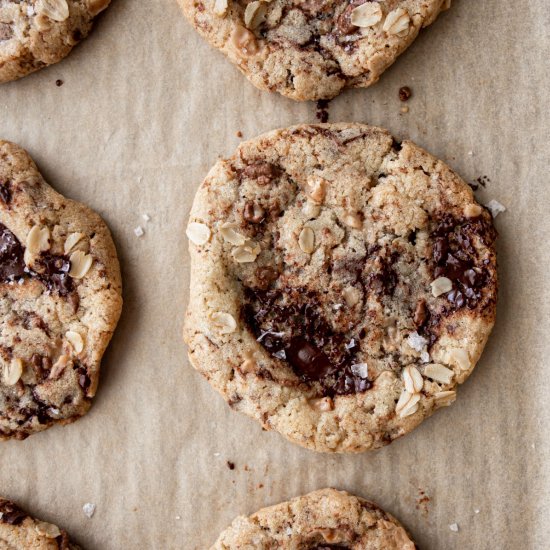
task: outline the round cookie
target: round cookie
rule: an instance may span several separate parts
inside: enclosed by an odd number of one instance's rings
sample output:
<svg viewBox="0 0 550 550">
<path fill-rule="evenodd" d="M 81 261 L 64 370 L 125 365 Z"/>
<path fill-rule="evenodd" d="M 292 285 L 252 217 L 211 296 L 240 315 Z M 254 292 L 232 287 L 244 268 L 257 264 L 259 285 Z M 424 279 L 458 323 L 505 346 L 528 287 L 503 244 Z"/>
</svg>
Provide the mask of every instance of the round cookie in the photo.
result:
<svg viewBox="0 0 550 550">
<path fill-rule="evenodd" d="M 89 34 L 95 17 L 109 5 L 110 0 L 0 0 L 0 83 L 17 79 L 46 66 L 56 63 L 68 55 L 74 46 Z"/>
<path fill-rule="evenodd" d="M 8 550 L 79 550 L 80 547 L 70 542 L 67 532 L 50 523 L 44 522 L 33 518 L 11 501 L 0 498 L 0 548 Z"/>
<path fill-rule="evenodd" d="M 184 331 L 191 362 L 234 408 L 258 420 L 264 428 L 276 430 L 294 442 L 321 452 L 357 452 L 380 447 L 411 431 L 435 410 L 454 401 L 458 384 L 464 383 L 479 359 L 495 320 L 497 279 L 494 243 L 496 235 L 489 212 L 477 203 L 469 186 L 449 167 L 409 141 L 398 142 L 385 130 L 365 125 L 346 123 L 297 126 L 274 131 L 241 144 L 233 157 L 216 162 L 196 194 L 187 229 L 191 260 L 191 293 Z"/>
<path fill-rule="evenodd" d="M 432 23 L 439 13 L 450 6 L 450 0 L 384 0 L 377 2 L 361 0 L 179 0 L 187 19 L 209 43 L 223 52 L 257 88 L 274 91 L 296 100 L 313 100 L 334 98 L 345 88 L 365 88 L 375 83 L 381 75 L 414 40 L 421 29 Z"/>
<path fill-rule="evenodd" d="M 221 534 L 210 550 L 246 550 L 275 548 L 293 550 L 325 550 L 337 548 L 355 550 L 415 550 L 416 546 L 405 530 L 396 519 L 372 503 L 342 491 L 331 489 L 323 489 L 295 498 L 290 501 L 263 509 L 249 517 L 237 517 L 228 529 Z"/>
<path fill-rule="evenodd" d="M 120 315 L 122 302 L 120 271 L 115 249 L 109 230 L 101 218 L 86 206 L 65 198 L 53 190 L 43 179 L 29 155 L 19 146 L 0 140 L 0 439 L 15 438 L 20 439 L 47 428 L 55 423 L 69 423 L 86 413 L 96 392 L 102 355 L 110 340 Z"/>
</svg>

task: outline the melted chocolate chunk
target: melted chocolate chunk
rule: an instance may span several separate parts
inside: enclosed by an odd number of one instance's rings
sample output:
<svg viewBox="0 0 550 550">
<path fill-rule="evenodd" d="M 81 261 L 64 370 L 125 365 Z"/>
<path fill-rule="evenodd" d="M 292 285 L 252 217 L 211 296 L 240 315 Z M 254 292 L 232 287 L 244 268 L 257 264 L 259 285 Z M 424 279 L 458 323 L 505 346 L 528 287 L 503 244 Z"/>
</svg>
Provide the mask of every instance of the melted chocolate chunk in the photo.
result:
<svg viewBox="0 0 550 550">
<path fill-rule="evenodd" d="M 422 299 L 418 301 L 415 310 L 413 320 L 416 326 L 419 327 L 423 326 L 427 319 L 428 314 L 427 310 L 426 301 Z"/>
<path fill-rule="evenodd" d="M 91 380 L 85 368 L 81 366 L 75 368 L 75 370 L 78 376 L 78 380 L 79 384 L 86 394 L 91 384 Z"/>
<path fill-rule="evenodd" d="M 13 29 L 11 25 L 7 23 L 1 22 L 0 23 L 0 41 L 5 41 L 11 39 L 13 36 Z"/>
<path fill-rule="evenodd" d="M 431 234 L 433 240 L 432 253 L 432 258 L 434 266 L 433 272 L 434 278 L 446 277 L 453 282 L 453 288 L 447 295 L 447 299 L 457 309 L 464 307 L 475 308 L 482 297 L 482 291 L 485 286 L 490 283 L 490 274 L 486 266 L 481 262 L 473 243 L 474 237 L 479 237 L 486 246 L 491 246 L 495 241 L 497 234 L 491 222 L 484 217 L 471 218 L 458 220 L 450 216 L 446 216 L 438 220 Z"/>
<path fill-rule="evenodd" d="M 242 172 L 243 175 L 248 178 L 255 179 L 259 185 L 266 185 L 270 184 L 272 180 L 279 176 L 281 172 L 280 168 L 270 163 L 264 162 L 256 162 L 245 167 Z"/>
<path fill-rule="evenodd" d="M 24 519 L 28 517 L 28 514 L 21 510 L 17 505 L 12 502 L 8 501 L 0 501 L 0 521 L 12 525 L 18 525 L 24 521 Z"/>
<path fill-rule="evenodd" d="M 8 282 L 21 277 L 25 274 L 24 251 L 20 243 L 13 233 L 4 225 L 0 224 L 0 282 Z"/>
<path fill-rule="evenodd" d="M 11 204 L 12 197 L 12 193 L 10 184 L 8 182 L 4 182 L 0 181 L 0 200 L 1 200 L 7 205 Z"/>
<path fill-rule="evenodd" d="M 70 266 L 70 262 L 68 258 L 63 256 L 57 256 L 46 253 L 42 253 L 38 262 L 43 270 L 37 276 L 45 285 L 48 289 L 57 291 L 62 296 L 67 296 L 73 289 L 73 279 L 69 276 Z"/>
<path fill-rule="evenodd" d="M 6 283 L 24 277 L 34 277 L 41 281 L 48 289 L 57 291 L 62 296 L 66 296 L 73 291 L 73 279 L 69 276 L 70 262 L 67 257 L 54 255 L 42 252 L 36 263 L 40 266 L 39 273 L 28 269 L 24 261 L 24 248 L 14 234 L 4 225 L 0 224 L 0 282 Z"/>
<path fill-rule="evenodd" d="M 392 144 L 391 146 L 392 150 L 396 151 L 397 152 L 401 151 L 402 147 L 402 143 L 398 141 L 394 138 L 392 138 Z"/>
<path fill-rule="evenodd" d="M 324 352 L 303 338 L 301 337 L 293 337 L 285 350 L 287 359 L 301 376 L 306 379 L 314 381 L 323 379 L 331 374 L 332 368 L 330 361 Z"/>
<path fill-rule="evenodd" d="M 351 22 L 351 16 L 352 12 L 356 7 L 373 0 L 351 0 L 346 8 L 339 17 L 336 24 L 337 31 L 341 34 L 344 35 L 352 34 L 358 30 L 358 27 Z"/>
<path fill-rule="evenodd" d="M 322 395 L 331 396 L 367 391 L 372 385 L 368 379 L 357 376 L 352 371 L 358 349 L 356 338 L 350 340 L 343 334 L 335 332 L 322 314 L 318 297 L 312 292 L 307 292 L 302 289 L 285 289 L 284 293 L 277 290 L 247 289 L 245 291 L 245 303 L 242 314 L 246 323 L 263 347 L 279 360 L 286 360 L 301 379 L 308 384 L 320 383 Z M 290 297 L 288 305 L 284 299 L 286 295 Z"/>
</svg>

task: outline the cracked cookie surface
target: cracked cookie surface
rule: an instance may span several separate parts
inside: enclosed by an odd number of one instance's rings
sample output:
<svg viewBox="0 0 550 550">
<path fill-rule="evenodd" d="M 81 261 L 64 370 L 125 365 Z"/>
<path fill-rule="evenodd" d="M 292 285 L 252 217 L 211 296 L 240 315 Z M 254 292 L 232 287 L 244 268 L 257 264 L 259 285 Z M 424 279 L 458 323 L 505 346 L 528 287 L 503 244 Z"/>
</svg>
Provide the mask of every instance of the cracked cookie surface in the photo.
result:
<svg viewBox="0 0 550 550">
<path fill-rule="evenodd" d="M 0 498 L 0 547 L 4 550 L 79 550 L 80 547 L 70 542 L 68 535 L 65 531 L 50 523 L 38 520 L 32 517 L 20 508 L 14 502 Z"/>
<path fill-rule="evenodd" d="M 0 0 L 0 83 L 17 79 L 46 66 L 56 63 L 68 55 L 74 46 L 87 36 L 92 27 L 94 17 L 109 5 L 110 0 Z"/>
<path fill-rule="evenodd" d="M 376 82 L 380 76 L 415 39 L 421 29 L 432 23 L 439 13 L 450 6 L 449 0 L 314 0 L 178 0 L 187 18 L 197 31 L 212 45 L 223 52 L 257 88 L 276 91 L 295 100 L 313 100 L 334 98 L 345 88 L 365 88 Z"/>
<path fill-rule="evenodd" d="M 120 272 L 115 248 L 108 228 L 98 215 L 85 206 L 65 198 L 53 190 L 43 179 L 29 155 L 21 148 L 9 142 L 0 141 L 0 439 L 23 438 L 57 423 L 66 423 L 74 420 L 86 413 L 97 388 L 101 359 L 118 321 L 122 305 Z"/>
<path fill-rule="evenodd" d="M 207 175 L 194 200 L 187 229 L 191 259 L 191 291 L 184 332 L 191 362 L 224 397 L 232 407 L 258 420 L 264 428 L 276 430 L 300 445 L 325 452 L 355 452 L 378 448 L 411 431 L 438 408 L 453 402 L 458 384 L 465 381 L 478 361 L 495 320 L 497 285 L 494 229 L 490 213 L 476 202 L 469 186 L 450 168 L 409 141 L 399 143 L 384 129 L 357 124 L 323 124 L 298 126 L 271 132 L 241 144 L 233 157 L 218 162 Z"/>
<path fill-rule="evenodd" d="M 331 489 L 322 489 L 280 504 L 263 509 L 248 517 L 241 516 L 235 519 L 229 528 L 223 532 L 210 550 L 243 550 L 280 548 L 290 550 L 319 550 L 338 549 L 361 550 L 415 550 L 416 546 L 405 530 L 396 519 L 372 503 L 342 491 Z"/>
</svg>

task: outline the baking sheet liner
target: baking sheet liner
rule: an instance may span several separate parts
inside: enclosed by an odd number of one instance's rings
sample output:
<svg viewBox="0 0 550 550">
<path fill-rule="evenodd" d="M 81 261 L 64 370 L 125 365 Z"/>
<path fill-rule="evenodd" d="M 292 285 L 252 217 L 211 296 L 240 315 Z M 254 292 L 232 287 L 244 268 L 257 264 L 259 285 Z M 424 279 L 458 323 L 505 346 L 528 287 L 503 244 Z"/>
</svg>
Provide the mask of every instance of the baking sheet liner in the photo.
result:
<svg viewBox="0 0 550 550">
<path fill-rule="evenodd" d="M 180 335 L 189 277 L 185 226 L 194 191 L 219 155 L 230 155 L 240 140 L 277 127 L 316 120 L 314 103 L 298 103 L 257 90 L 191 30 L 174 0 L 115 0 L 99 20 L 94 33 L 63 62 L 20 81 L 0 87 L 0 136 L 28 148 L 50 184 L 67 196 L 85 202 L 103 215 L 113 231 L 123 269 L 125 306 L 121 320 L 105 359 L 99 390 L 90 414 L 72 425 L 0 445 L 0 493 L 15 500 L 35 514 L 63 526 L 88 550 L 207 548 L 234 517 L 324 486 L 342 488 L 375 501 L 403 521 L 423 549 L 548 549 L 550 379 L 548 375 L 550 299 L 548 162 L 550 17 L 545 0 L 506 2 L 457 0 L 371 89 L 346 92 L 329 104 L 330 120 L 366 122 L 386 127 L 400 138 L 408 137 L 447 162 L 470 182 L 485 175 L 490 181 L 476 193 L 483 202 L 496 198 L 509 209 L 497 218 L 501 286 L 497 324 L 480 363 L 451 408 L 440 411 L 410 435 L 381 450 L 356 456 L 323 456 L 297 447 L 231 410 L 188 363 Z M 406 84 L 414 91 L 403 114 L 397 91 Z M 81 512 L 86 501 L 98 506 L 92 520 Z M 146 233 L 138 239 L 133 230 L 140 225 Z"/>
</svg>

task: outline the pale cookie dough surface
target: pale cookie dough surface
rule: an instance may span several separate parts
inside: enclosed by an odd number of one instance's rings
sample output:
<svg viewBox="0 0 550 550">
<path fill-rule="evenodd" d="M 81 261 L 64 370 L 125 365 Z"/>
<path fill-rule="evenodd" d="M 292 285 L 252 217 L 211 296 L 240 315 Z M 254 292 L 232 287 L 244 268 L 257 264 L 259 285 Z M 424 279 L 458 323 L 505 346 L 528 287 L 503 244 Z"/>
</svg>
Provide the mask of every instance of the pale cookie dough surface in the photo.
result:
<svg viewBox="0 0 550 550">
<path fill-rule="evenodd" d="M 274 549 L 299 550 L 321 550 L 338 549 L 361 550 L 415 550 L 416 546 L 407 533 L 397 520 L 372 503 L 342 491 L 331 489 L 323 489 L 259 511 L 248 517 L 241 516 L 235 519 L 229 528 L 223 532 L 210 550 L 269 550 Z"/>
<path fill-rule="evenodd" d="M 97 388 L 101 359 L 118 321 L 122 305 L 120 272 L 115 248 L 109 231 L 102 219 L 86 206 L 67 199 L 56 192 L 45 182 L 28 154 L 21 147 L 0 140 L 0 439 L 15 437 L 19 439 L 57 423 L 67 423 L 86 413 Z"/>
<path fill-rule="evenodd" d="M 74 46 L 89 34 L 95 17 L 109 5 L 110 0 L 0 0 L 0 83 L 17 79 L 46 66 L 56 63 L 68 55 Z"/>
<path fill-rule="evenodd" d="M 380 447 L 411 431 L 437 409 L 454 401 L 457 385 L 465 381 L 479 359 L 495 320 L 497 280 L 494 244 L 496 234 L 489 211 L 477 204 L 469 186 L 450 168 L 409 141 L 398 143 L 383 129 L 356 124 L 327 124 L 280 129 L 241 144 L 234 156 L 215 164 L 196 194 L 187 229 L 191 259 L 191 291 L 184 332 L 192 365 L 222 394 L 231 407 L 258 420 L 264 428 L 276 430 L 294 442 L 314 450 L 329 452 L 357 452 Z"/>
<path fill-rule="evenodd" d="M 0 550 L 79 550 L 80 547 L 70 542 L 68 535 L 65 531 L 50 523 L 33 518 L 11 501 L 0 498 Z"/>
<path fill-rule="evenodd" d="M 368 87 L 377 81 L 381 75 L 414 40 L 421 29 L 432 23 L 441 11 L 450 6 L 450 0 L 384 0 L 377 2 L 366 0 L 178 0 L 187 18 L 197 31 L 212 45 L 223 52 L 257 88 L 278 92 L 295 100 L 331 99 L 345 88 Z"/>
</svg>

